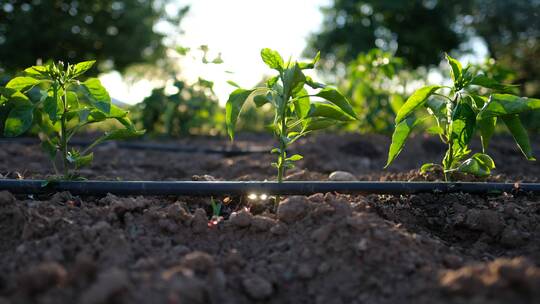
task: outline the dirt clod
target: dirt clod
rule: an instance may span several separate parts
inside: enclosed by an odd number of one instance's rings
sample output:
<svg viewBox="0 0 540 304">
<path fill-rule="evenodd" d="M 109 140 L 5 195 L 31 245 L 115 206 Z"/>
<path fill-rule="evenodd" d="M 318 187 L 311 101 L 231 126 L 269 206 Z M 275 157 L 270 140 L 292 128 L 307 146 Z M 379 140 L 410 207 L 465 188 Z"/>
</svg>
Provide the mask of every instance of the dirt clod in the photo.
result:
<svg viewBox="0 0 540 304">
<path fill-rule="evenodd" d="M 53 262 L 46 262 L 30 268 L 19 276 L 17 280 L 19 288 L 25 291 L 26 294 L 31 295 L 42 293 L 49 289 L 62 284 L 65 282 L 67 275 L 65 268 L 60 264 Z"/>
<path fill-rule="evenodd" d="M 113 268 L 101 274 L 93 285 L 81 295 L 79 303 L 84 304 L 102 304 L 112 302 L 114 298 L 120 297 L 122 293 L 128 289 L 129 285 L 129 280 L 127 274 L 121 270 Z"/>
<path fill-rule="evenodd" d="M 490 210 L 484 210 L 470 209 L 466 216 L 465 225 L 469 228 L 473 230 L 478 230 L 487 233 L 492 236 L 498 235 L 504 228 L 504 221 L 502 220 L 497 212 Z"/>
<path fill-rule="evenodd" d="M 200 273 L 205 273 L 214 267 L 215 262 L 212 256 L 204 252 L 199 251 L 195 251 L 188 254 L 183 257 L 181 261 L 181 265 L 188 268 Z"/>
<path fill-rule="evenodd" d="M 291 196 L 281 202 L 280 203 L 277 210 L 277 216 L 279 220 L 289 224 L 304 217 L 307 214 L 309 205 L 308 199 L 304 196 Z"/>
<path fill-rule="evenodd" d="M 234 226 L 241 228 L 249 227 L 251 225 L 253 216 L 250 212 L 245 209 L 243 209 L 237 212 L 234 212 L 230 215 L 229 222 Z"/>
<path fill-rule="evenodd" d="M 15 202 L 15 198 L 10 192 L 6 191 L 0 191 L 0 207 L 5 206 L 6 206 L 13 204 Z"/>
<path fill-rule="evenodd" d="M 195 212 L 191 224 L 194 232 L 197 233 L 202 233 L 207 231 L 208 229 L 208 218 L 205 210 L 201 208 L 198 208 Z"/>
<path fill-rule="evenodd" d="M 246 292 L 252 299 L 257 300 L 262 300 L 271 296 L 273 292 L 273 287 L 271 283 L 262 277 L 258 275 L 251 275 L 246 277 L 241 281 L 244 287 Z"/>
</svg>

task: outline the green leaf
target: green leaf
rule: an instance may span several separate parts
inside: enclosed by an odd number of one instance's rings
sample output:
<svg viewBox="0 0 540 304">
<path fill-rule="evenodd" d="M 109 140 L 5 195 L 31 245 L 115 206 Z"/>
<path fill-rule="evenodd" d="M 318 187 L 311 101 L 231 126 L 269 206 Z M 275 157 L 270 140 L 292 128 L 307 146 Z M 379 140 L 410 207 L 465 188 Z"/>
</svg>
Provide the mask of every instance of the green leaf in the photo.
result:
<svg viewBox="0 0 540 304">
<path fill-rule="evenodd" d="M 307 117 L 321 117 L 328 118 L 340 121 L 354 121 L 355 119 L 333 104 L 320 102 L 315 102 L 311 104 Z"/>
<path fill-rule="evenodd" d="M 326 85 L 321 83 L 316 82 L 309 76 L 305 76 L 305 83 L 309 86 L 314 89 L 322 89 L 326 88 Z"/>
<path fill-rule="evenodd" d="M 85 81 L 81 83 L 85 89 L 92 105 L 99 110 L 106 114 L 109 114 L 111 110 L 111 99 L 106 89 L 102 85 L 99 79 L 95 78 L 90 78 Z"/>
<path fill-rule="evenodd" d="M 357 116 L 352 107 L 350 103 L 345 96 L 344 96 L 337 90 L 333 88 L 325 88 L 320 91 L 314 95 L 329 101 L 338 107 L 344 112 L 355 119 L 357 119 Z"/>
<path fill-rule="evenodd" d="M 145 131 L 141 131 L 126 129 L 115 129 L 117 130 L 110 131 L 105 133 L 102 141 L 117 140 L 123 140 L 135 138 L 144 135 Z"/>
<path fill-rule="evenodd" d="M 48 66 L 33 66 L 29 68 L 27 68 L 24 70 L 25 74 L 34 78 L 39 78 L 43 79 L 44 78 L 48 78 L 48 73 L 49 69 Z"/>
<path fill-rule="evenodd" d="M 317 53 L 313 60 L 309 62 L 302 62 L 298 63 L 299 67 L 302 69 L 313 69 L 320 59 L 320 52 L 317 52 Z"/>
<path fill-rule="evenodd" d="M 72 150 L 74 151 L 68 152 L 67 160 L 71 163 L 74 164 L 76 169 L 79 169 L 85 166 L 88 166 L 93 160 L 93 153 L 89 153 L 86 155 L 81 155 L 78 151 Z"/>
<path fill-rule="evenodd" d="M 419 120 L 414 117 L 409 117 L 397 124 L 393 133 L 391 143 L 388 154 L 388 158 L 387 163 L 384 168 L 387 168 L 397 157 L 401 152 L 405 145 L 405 143 L 415 126 L 416 126 L 423 120 Z"/>
<path fill-rule="evenodd" d="M 432 163 L 426 163 L 421 166 L 420 171 L 421 173 L 425 173 L 429 171 L 431 171 L 438 167 L 440 167 L 440 165 Z"/>
<path fill-rule="evenodd" d="M 455 85 L 461 79 L 462 75 L 462 67 L 461 63 L 457 60 L 446 54 L 446 58 L 448 62 L 451 67 L 451 76 L 454 83 Z"/>
<path fill-rule="evenodd" d="M 299 92 L 295 94 L 294 99 L 295 97 L 294 102 L 295 112 L 297 116 L 299 119 L 303 118 L 307 116 L 309 111 L 310 111 L 310 99 L 307 91 L 303 88 L 299 91 Z"/>
<path fill-rule="evenodd" d="M 265 95 L 258 95 L 254 96 L 253 100 L 256 106 L 257 107 L 261 107 L 267 103 L 269 102 L 269 101 Z"/>
<path fill-rule="evenodd" d="M 441 119 L 446 118 L 447 108 L 447 104 L 445 101 L 438 98 L 431 98 L 433 99 L 428 99 L 425 105 L 438 119 Z"/>
<path fill-rule="evenodd" d="M 276 76 L 269 78 L 266 83 L 267 87 L 269 88 L 273 88 L 275 84 L 276 84 L 279 79 L 279 76 Z"/>
<path fill-rule="evenodd" d="M 470 84 L 475 85 L 481 86 L 482 87 L 499 91 L 509 91 L 518 86 L 514 85 L 508 85 L 502 84 L 493 79 L 490 78 L 484 75 L 478 75 L 472 79 L 470 83 Z"/>
<path fill-rule="evenodd" d="M 231 80 L 227 80 L 226 82 L 230 85 L 237 88 L 240 88 L 240 86 L 235 82 Z"/>
<path fill-rule="evenodd" d="M 265 48 L 261 50 L 261 57 L 262 59 L 270 68 L 275 69 L 282 72 L 284 63 L 282 58 L 280 54 L 276 51 L 268 48 Z"/>
<path fill-rule="evenodd" d="M 40 83 L 42 81 L 41 80 L 26 76 L 22 76 L 20 77 L 16 77 L 12 79 L 6 84 L 6 88 L 15 89 L 13 90 L 21 91 L 25 91 Z"/>
<path fill-rule="evenodd" d="M 32 103 L 27 99 L 20 99 L 18 103 L 14 103 L 13 107 L 9 113 L 5 123 L 4 132 L 5 137 L 15 137 L 20 135 L 27 131 L 31 127 L 33 119 L 33 115 L 34 107 Z"/>
<path fill-rule="evenodd" d="M 44 101 L 43 104 L 43 110 L 49 117 L 51 121 L 56 121 L 58 117 L 58 116 L 61 112 L 61 107 L 60 100 L 55 98 L 53 97 L 55 96 L 47 96 Z"/>
<path fill-rule="evenodd" d="M 291 67 L 285 70 L 283 76 L 283 87 L 284 85 L 283 91 L 286 96 L 290 96 L 298 92 L 303 88 L 305 81 L 305 76 L 302 72 L 297 63 Z"/>
<path fill-rule="evenodd" d="M 453 115 L 453 119 L 451 125 L 451 140 L 455 141 L 458 145 L 462 148 L 466 147 L 469 143 L 471 139 L 475 129 L 476 123 L 476 116 L 474 111 L 469 104 L 464 102 L 460 102 L 456 107 Z"/>
<path fill-rule="evenodd" d="M 444 129 L 439 126 L 430 126 L 426 131 L 427 133 L 435 135 L 443 135 L 444 133 Z"/>
<path fill-rule="evenodd" d="M 533 110 L 540 109 L 540 99 L 529 98 L 525 97 L 519 97 L 514 95 L 506 94 L 492 94 L 488 102 L 484 107 L 478 114 L 478 119 L 483 119 L 491 117 L 495 117 L 513 114 L 517 114 Z"/>
<path fill-rule="evenodd" d="M 481 137 L 482 147 L 482 151 L 485 153 L 487 150 L 490 141 L 492 136 L 494 133 L 496 125 L 497 119 L 496 117 L 492 117 L 488 118 L 477 120 L 477 127 L 479 128 Z"/>
<path fill-rule="evenodd" d="M 470 95 L 472 98 L 477 109 L 482 109 L 486 103 L 487 103 L 489 99 L 486 97 L 474 94 L 470 94 Z"/>
<path fill-rule="evenodd" d="M 297 154 L 295 154 L 285 159 L 288 161 L 298 161 L 304 158 L 302 157 L 304 156 Z"/>
<path fill-rule="evenodd" d="M 73 67 L 73 74 L 70 76 L 73 78 L 77 77 L 83 74 L 87 71 L 92 68 L 92 67 L 95 63 L 95 60 L 90 60 L 92 61 L 86 61 L 78 63 Z"/>
<path fill-rule="evenodd" d="M 436 91 L 443 87 L 438 85 L 434 85 L 430 86 L 427 86 L 417 90 L 409 97 L 405 103 L 400 109 L 397 115 L 395 120 L 396 124 L 398 124 L 411 114 L 415 110 L 419 107 L 423 105 L 430 96 Z"/>
<path fill-rule="evenodd" d="M 235 90 L 230 94 L 226 104 L 226 123 L 227 131 L 232 141 L 234 137 L 234 129 L 236 125 L 237 120 L 241 110 L 244 104 L 248 98 L 254 90 L 247 90 L 239 88 Z"/>
<path fill-rule="evenodd" d="M 457 169 L 457 171 L 470 174 L 481 177 L 489 176 L 491 174 L 491 170 L 495 168 L 495 165 L 492 159 L 487 154 L 477 153 L 470 158 L 462 162 Z"/>
<path fill-rule="evenodd" d="M 519 115 L 509 115 L 505 116 L 502 116 L 502 119 L 512 135 L 516 143 L 524 155 L 528 160 L 535 160 L 534 156 L 533 156 L 530 142 L 529 137 L 526 130 L 523 126 L 520 120 Z"/>
<path fill-rule="evenodd" d="M 336 121 L 333 119 L 317 117 L 312 117 L 314 118 L 307 118 L 303 120 L 303 124 L 304 126 L 302 132 L 306 132 L 318 130 L 328 128 L 328 127 L 336 125 Z"/>
</svg>

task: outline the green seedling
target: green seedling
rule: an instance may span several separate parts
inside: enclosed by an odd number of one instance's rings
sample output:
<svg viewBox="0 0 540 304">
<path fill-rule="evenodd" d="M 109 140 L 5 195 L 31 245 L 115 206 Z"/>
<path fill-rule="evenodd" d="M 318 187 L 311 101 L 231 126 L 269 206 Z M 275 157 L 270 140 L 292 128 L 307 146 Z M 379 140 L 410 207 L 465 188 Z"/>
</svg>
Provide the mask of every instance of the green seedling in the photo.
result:
<svg viewBox="0 0 540 304">
<path fill-rule="evenodd" d="M 208 227 L 212 228 L 216 226 L 223 218 L 221 215 L 222 203 L 220 202 L 216 202 L 212 196 L 210 200 L 212 211 L 212 217 L 208 223 Z"/>
<path fill-rule="evenodd" d="M 232 141 L 234 137 L 234 131 L 237 120 L 243 106 L 247 102 L 254 102 L 255 106 L 259 108 L 268 104 L 274 109 L 274 118 L 271 128 L 279 144 L 276 148 L 272 149 L 271 153 L 277 154 L 277 161 L 271 164 L 277 169 L 277 182 L 282 182 L 287 168 L 294 168 L 294 163 L 304 157 L 298 154 L 288 155 L 287 150 L 289 146 L 300 138 L 314 131 L 332 126 L 339 122 L 352 121 L 356 119 L 356 115 L 349 101 L 336 89 L 314 81 L 311 77 L 305 75 L 302 70 L 313 69 L 320 58 L 319 52 L 311 62 L 284 61 L 277 51 L 266 48 L 261 50 L 262 60 L 278 74 L 270 78 L 264 86 L 248 89 L 238 88 L 231 93 L 226 104 L 226 119 L 227 131 Z M 306 87 L 317 91 L 312 94 L 308 93 Z M 312 97 L 318 98 L 320 101 L 312 101 Z M 279 203 L 279 197 L 275 200 Z"/>
<path fill-rule="evenodd" d="M 60 63 L 41 66 L 34 66 L 26 69 L 23 76 L 16 77 L 10 80 L 4 88 L 0 88 L 0 106 L 6 107 L 10 109 L 4 124 L 4 135 L 8 137 L 16 137 L 26 132 L 33 126 L 37 128 L 42 147 L 51 158 L 56 175 L 60 175 L 56 158 L 60 158 L 61 170 L 63 179 L 72 179 L 76 177 L 71 171 L 76 170 L 91 163 L 93 159 L 92 149 L 97 145 L 106 141 L 124 139 L 141 135 L 144 132 L 135 130 L 125 111 L 112 104 L 109 94 L 97 78 L 89 78 L 81 82 L 79 78 L 94 65 L 95 61 L 87 61 L 73 65 Z M 69 147 L 69 141 L 78 131 L 87 126 L 95 123 L 102 122 L 109 119 L 115 119 L 124 127 L 105 133 L 82 151 Z"/>
<path fill-rule="evenodd" d="M 514 138 L 517 145 L 528 160 L 534 160 L 528 135 L 519 118 L 520 113 L 540 108 L 540 100 L 512 95 L 507 93 L 513 91 L 513 86 L 504 85 L 482 74 L 472 74 L 469 65 L 465 68 L 455 59 L 447 55 L 447 60 L 451 68 L 451 77 L 453 81 L 453 86 L 433 85 L 421 88 L 413 93 L 399 110 L 395 119 L 395 127 L 389 152 L 386 167 L 390 165 L 402 150 L 407 139 L 415 127 L 421 125 L 424 120 L 431 117 L 435 122 L 435 126 L 428 129 L 429 133 L 436 134 L 447 147 L 447 150 L 441 164 L 424 164 L 421 168 L 422 172 L 439 168 L 443 170 L 446 181 L 451 178 L 452 173 L 457 172 L 483 177 L 488 176 L 495 167 L 494 162 L 486 151 L 498 120 L 502 120 Z M 480 134 L 482 145 L 482 153 L 476 153 L 469 157 L 472 151 L 469 147 L 470 141 L 477 130 Z M 411 114 L 424 107 L 430 116 L 419 118 Z"/>
</svg>

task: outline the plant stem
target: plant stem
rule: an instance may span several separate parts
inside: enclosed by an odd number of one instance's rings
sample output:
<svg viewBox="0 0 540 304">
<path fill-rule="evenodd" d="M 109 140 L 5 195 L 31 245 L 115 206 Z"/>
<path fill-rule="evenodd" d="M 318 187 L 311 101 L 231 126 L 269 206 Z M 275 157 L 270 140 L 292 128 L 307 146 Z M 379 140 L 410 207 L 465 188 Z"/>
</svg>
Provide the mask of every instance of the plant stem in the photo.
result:
<svg viewBox="0 0 540 304">
<path fill-rule="evenodd" d="M 63 164 L 63 171 L 64 179 L 68 179 L 69 173 L 69 165 L 67 157 L 68 148 L 67 145 L 67 122 L 66 118 L 67 106 L 67 93 L 64 86 L 62 86 L 63 94 L 62 98 L 63 110 L 61 118 L 61 131 L 60 144 L 62 156 Z"/>
<path fill-rule="evenodd" d="M 287 136 L 286 114 L 287 108 L 287 103 L 288 97 L 284 96 L 283 101 L 283 106 L 282 104 L 283 109 L 281 115 L 281 129 L 278 133 L 279 140 L 280 144 L 280 152 L 277 163 L 278 167 L 278 171 L 277 180 L 279 183 L 283 182 L 283 178 L 286 170 L 285 165 L 286 152 L 287 144 L 282 137 Z M 277 210 L 281 197 L 277 194 L 275 202 L 275 209 Z"/>
</svg>

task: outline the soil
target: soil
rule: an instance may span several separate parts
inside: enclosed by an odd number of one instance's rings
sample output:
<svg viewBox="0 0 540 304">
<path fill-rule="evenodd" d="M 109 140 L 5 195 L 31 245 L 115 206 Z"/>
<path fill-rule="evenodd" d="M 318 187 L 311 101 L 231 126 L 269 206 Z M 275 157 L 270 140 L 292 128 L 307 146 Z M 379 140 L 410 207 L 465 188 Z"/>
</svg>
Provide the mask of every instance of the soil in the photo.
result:
<svg viewBox="0 0 540 304">
<path fill-rule="evenodd" d="M 477 196 L 465 194 L 430 194 L 399 196 L 380 195 L 354 196 L 328 193 L 285 198 L 273 213 L 269 199 L 250 200 L 246 197 L 213 198 L 224 203 L 220 217 L 212 217 L 211 198 L 183 197 L 76 197 L 64 192 L 49 196 L 16 196 L 4 191 L 0 197 L 0 303 L 360 303 L 540 303 L 540 198 L 526 193 Z M 440 180 L 440 174 L 421 175 L 414 170 L 422 163 L 438 161 L 444 150 L 435 140 L 421 136 L 414 138 L 389 170 L 383 170 L 389 139 L 381 136 L 321 135 L 298 142 L 293 150 L 306 156 L 288 175 L 288 180 L 327 180 L 329 173 L 339 170 L 350 172 L 359 180 Z M 215 155 L 122 150 L 111 144 L 97 149 L 94 166 L 80 173 L 91 179 L 164 180 L 216 179 L 221 180 L 271 180 L 275 172 L 269 165 L 272 155 L 258 154 L 230 157 Z M 0 153 L 0 175 L 11 178 L 42 178 L 51 171 L 47 158 L 34 146 L 2 143 Z M 538 181 L 540 165 L 523 159 L 510 138 L 494 138 L 490 153 L 499 167 L 489 181 Z M 226 140 L 197 138 L 177 141 L 186 144 L 213 147 L 229 145 Z M 234 143 L 239 147 L 270 146 L 272 140 L 247 137 Z"/>
</svg>

